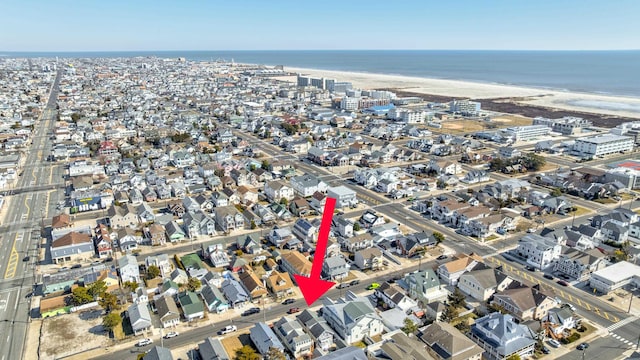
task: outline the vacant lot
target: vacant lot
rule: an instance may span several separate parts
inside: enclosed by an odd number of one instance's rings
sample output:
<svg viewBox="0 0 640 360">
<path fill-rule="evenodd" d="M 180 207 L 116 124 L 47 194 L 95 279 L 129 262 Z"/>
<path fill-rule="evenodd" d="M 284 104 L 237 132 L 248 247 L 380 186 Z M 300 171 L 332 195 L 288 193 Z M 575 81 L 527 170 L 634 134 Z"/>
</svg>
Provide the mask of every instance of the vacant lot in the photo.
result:
<svg viewBox="0 0 640 360">
<path fill-rule="evenodd" d="M 108 339 L 107 334 L 103 332 L 101 322 L 102 322 L 101 311 L 88 311 L 83 313 L 74 313 L 45 319 L 40 340 L 40 359 L 54 359 L 63 357 L 94 348 L 107 345 Z M 73 343 L 73 347 L 68 345 Z"/>
</svg>

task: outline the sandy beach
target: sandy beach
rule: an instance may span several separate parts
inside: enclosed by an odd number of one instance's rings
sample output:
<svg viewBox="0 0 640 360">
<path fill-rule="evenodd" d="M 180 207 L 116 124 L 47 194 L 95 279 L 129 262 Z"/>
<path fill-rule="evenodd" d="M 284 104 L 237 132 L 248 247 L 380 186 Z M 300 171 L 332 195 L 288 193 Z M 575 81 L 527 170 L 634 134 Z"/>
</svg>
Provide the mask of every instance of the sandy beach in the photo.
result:
<svg viewBox="0 0 640 360">
<path fill-rule="evenodd" d="M 520 103 L 572 111 L 636 118 L 640 119 L 640 98 L 636 97 L 613 96 L 573 92 L 566 92 L 536 88 L 495 84 L 451 80 L 423 78 L 393 75 L 373 74 L 342 71 L 323 70 L 289 67 L 285 67 L 286 71 L 294 72 L 316 77 L 334 78 L 339 81 L 351 81 L 355 87 L 364 89 L 387 88 L 422 94 L 427 94 L 460 98 L 482 99 L 499 98 L 523 98 L 516 101 Z"/>
</svg>

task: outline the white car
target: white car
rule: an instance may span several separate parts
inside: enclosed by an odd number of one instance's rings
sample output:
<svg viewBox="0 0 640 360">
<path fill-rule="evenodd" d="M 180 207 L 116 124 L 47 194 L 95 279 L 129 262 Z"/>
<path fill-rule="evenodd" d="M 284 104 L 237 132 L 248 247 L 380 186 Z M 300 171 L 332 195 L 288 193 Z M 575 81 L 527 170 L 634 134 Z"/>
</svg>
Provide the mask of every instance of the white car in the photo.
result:
<svg viewBox="0 0 640 360">
<path fill-rule="evenodd" d="M 148 338 L 143 339 L 139 340 L 136 346 L 140 347 L 152 344 L 153 343 L 152 339 Z"/>
<path fill-rule="evenodd" d="M 549 344 L 556 348 L 559 348 L 561 346 L 560 342 L 556 341 L 558 340 L 552 339 L 548 341 Z"/>
<path fill-rule="evenodd" d="M 229 325 L 231 326 L 227 326 L 221 330 L 220 330 L 219 334 L 222 335 L 237 331 L 237 327 L 234 325 Z"/>
<path fill-rule="evenodd" d="M 180 334 L 177 332 L 171 332 L 167 333 L 164 337 L 165 339 L 174 338 L 172 337 L 176 337 Z"/>
</svg>

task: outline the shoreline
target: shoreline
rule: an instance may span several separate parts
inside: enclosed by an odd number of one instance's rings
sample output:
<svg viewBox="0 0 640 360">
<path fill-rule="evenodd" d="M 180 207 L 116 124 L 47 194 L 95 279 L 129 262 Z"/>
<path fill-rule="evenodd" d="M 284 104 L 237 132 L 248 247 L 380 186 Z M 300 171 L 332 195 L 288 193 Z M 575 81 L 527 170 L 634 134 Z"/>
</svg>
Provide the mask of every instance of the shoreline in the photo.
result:
<svg viewBox="0 0 640 360">
<path fill-rule="evenodd" d="M 355 87 L 366 89 L 394 89 L 403 92 L 427 95 L 447 96 L 456 99 L 468 98 L 478 100 L 504 98 L 521 105 L 528 105 L 607 116 L 616 116 L 640 119 L 640 97 L 612 95 L 555 90 L 551 89 L 468 81 L 415 77 L 400 75 L 383 74 L 360 72 L 314 69 L 284 66 L 285 71 L 303 74 L 316 77 L 334 78 L 338 81 L 351 81 Z"/>
</svg>

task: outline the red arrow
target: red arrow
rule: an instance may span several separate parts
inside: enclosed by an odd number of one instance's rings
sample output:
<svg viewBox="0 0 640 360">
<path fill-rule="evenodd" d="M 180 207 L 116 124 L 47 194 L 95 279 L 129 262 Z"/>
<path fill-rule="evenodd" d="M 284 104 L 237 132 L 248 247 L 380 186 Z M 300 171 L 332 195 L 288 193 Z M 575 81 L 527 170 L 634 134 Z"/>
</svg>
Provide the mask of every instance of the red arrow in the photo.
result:
<svg viewBox="0 0 640 360">
<path fill-rule="evenodd" d="M 310 306 L 336 283 L 333 282 L 321 280 L 320 277 L 325 256 L 336 200 L 336 199 L 327 197 L 324 209 L 315 252 L 310 275 L 309 277 L 298 275 L 294 275 L 296 282 L 300 288 L 307 304 Z"/>
</svg>

